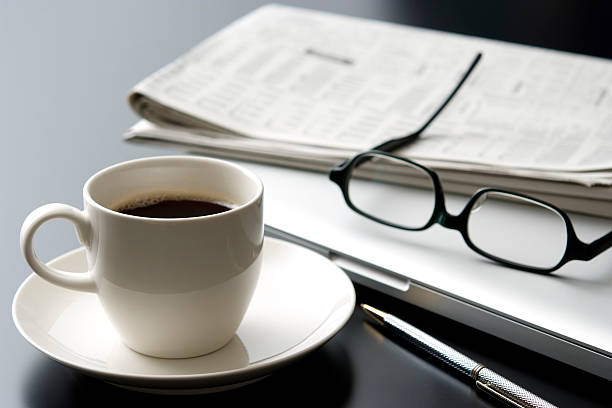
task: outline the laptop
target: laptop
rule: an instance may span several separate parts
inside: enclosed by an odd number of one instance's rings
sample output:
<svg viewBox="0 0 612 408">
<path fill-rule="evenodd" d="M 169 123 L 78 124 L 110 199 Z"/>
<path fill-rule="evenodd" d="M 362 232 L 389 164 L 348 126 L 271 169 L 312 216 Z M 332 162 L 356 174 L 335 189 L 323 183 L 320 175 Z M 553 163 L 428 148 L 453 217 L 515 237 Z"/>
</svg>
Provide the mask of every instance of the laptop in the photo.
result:
<svg viewBox="0 0 612 408">
<path fill-rule="evenodd" d="M 309 248 L 323 255 L 347 272 L 353 281 L 599 376 L 612 381 L 612 249 L 588 262 L 573 261 L 551 275 L 540 275 L 513 269 L 488 260 L 470 250 L 456 231 L 444 229 L 437 225 L 420 232 L 404 231 L 379 224 L 359 215 L 348 208 L 337 186 L 323 173 L 245 162 L 241 162 L 262 178 L 265 186 L 264 213 L 267 235 L 284 239 Z M 612 220 L 571 214 L 579 238 L 589 242 L 612 229 Z M 450 213 L 458 213 L 467 201 L 467 197 L 447 194 L 447 207 Z M 512 213 L 508 212 L 503 222 L 512 224 Z"/>
</svg>

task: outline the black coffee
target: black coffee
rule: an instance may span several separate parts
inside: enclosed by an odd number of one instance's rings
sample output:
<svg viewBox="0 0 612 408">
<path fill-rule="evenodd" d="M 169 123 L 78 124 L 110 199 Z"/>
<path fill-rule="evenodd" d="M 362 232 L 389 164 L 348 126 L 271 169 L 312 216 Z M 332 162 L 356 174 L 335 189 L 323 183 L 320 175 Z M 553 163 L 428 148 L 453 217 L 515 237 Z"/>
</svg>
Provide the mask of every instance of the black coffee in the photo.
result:
<svg viewBox="0 0 612 408">
<path fill-rule="evenodd" d="M 223 204 L 210 201 L 194 199 L 180 199 L 139 200 L 120 207 L 115 211 L 130 215 L 151 218 L 186 218 L 203 216 L 215 214 L 227 211 L 232 208 Z"/>
</svg>

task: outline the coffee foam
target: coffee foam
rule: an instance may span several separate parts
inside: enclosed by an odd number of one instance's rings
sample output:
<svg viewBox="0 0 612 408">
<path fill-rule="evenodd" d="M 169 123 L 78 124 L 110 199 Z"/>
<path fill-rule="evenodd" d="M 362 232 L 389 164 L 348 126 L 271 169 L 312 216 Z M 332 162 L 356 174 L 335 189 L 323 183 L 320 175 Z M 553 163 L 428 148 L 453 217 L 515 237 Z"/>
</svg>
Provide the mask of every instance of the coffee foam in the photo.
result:
<svg viewBox="0 0 612 408">
<path fill-rule="evenodd" d="M 194 193 L 158 192 L 136 196 L 122 201 L 118 204 L 109 207 L 112 211 L 120 212 L 153 205 L 157 204 L 164 201 L 184 200 L 203 201 L 207 201 L 225 206 L 231 209 L 236 207 L 236 204 L 227 200 L 222 200 L 217 198 L 213 198 L 207 195 Z"/>
</svg>

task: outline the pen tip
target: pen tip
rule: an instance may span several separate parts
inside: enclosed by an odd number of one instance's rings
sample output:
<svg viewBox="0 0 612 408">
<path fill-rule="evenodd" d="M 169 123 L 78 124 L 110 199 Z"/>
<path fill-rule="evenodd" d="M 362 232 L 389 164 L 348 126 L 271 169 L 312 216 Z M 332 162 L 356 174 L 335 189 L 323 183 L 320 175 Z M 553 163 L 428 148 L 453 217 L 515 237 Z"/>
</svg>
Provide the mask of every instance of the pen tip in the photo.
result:
<svg viewBox="0 0 612 408">
<path fill-rule="evenodd" d="M 360 304 L 361 307 L 367 315 L 368 315 L 378 323 L 380 324 L 384 324 L 385 318 L 387 314 L 387 313 L 383 312 L 380 310 L 366 304 Z"/>
</svg>

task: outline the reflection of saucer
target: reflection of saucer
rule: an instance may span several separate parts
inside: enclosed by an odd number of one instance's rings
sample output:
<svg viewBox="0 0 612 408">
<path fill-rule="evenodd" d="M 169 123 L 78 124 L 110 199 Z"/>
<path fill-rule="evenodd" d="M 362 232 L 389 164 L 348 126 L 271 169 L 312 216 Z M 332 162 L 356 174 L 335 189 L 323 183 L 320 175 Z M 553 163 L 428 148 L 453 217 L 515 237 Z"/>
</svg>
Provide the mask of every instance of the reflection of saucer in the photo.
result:
<svg viewBox="0 0 612 408">
<path fill-rule="evenodd" d="M 320 346 L 341 329 L 352 313 L 355 301 L 355 294 L 351 283 L 344 273 L 324 257 L 298 246 L 266 237 L 260 281 L 248 311 L 235 337 L 221 350 L 204 356 L 187 359 L 160 359 L 142 355 L 131 350 L 120 342 L 106 317 L 96 295 L 64 289 L 50 284 L 33 274 L 27 278 L 16 293 L 13 303 L 13 318 L 18 329 L 29 342 L 45 354 L 63 364 L 117 385 L 149 392 L 172 393 L 195 393 L 212 392 L 237 387 L 257 380 Z M 85 251 L 79 248 L 56 259 L 50 263 L 60 269 L 77 272 L 87 270 Z"/>
</svg>

